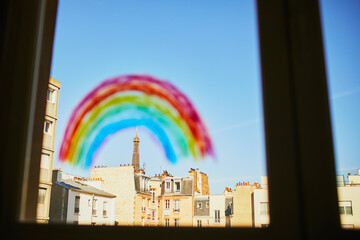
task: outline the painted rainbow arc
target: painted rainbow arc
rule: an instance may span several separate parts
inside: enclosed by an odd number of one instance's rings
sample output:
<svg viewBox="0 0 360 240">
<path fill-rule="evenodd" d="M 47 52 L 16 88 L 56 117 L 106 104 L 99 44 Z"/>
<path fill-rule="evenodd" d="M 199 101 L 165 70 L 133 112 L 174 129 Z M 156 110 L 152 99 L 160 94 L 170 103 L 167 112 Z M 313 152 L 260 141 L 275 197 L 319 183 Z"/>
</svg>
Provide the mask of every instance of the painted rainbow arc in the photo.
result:
<svg viewBox="0 0 360 240">
<path fill-rule="evenodd" d="M 59 159 L 75 165 L 80 164 L 84 167 L 90 167 L 93 163 L 97 152 L 107 138 L 118 131 L 131 127 L 143 126 L 149 129 L 156 137 L 161 144 L 168 160 L 175 164 L 179 158 L 190 156 L 194 159 L 215 156 L 211 139 L 203 121 L 188 98 L 172 84 L 148 75 L 123 75 L 107 79 L 86 95 L 73 111 L 65 131 L 59 154 Z"/>
</svg>

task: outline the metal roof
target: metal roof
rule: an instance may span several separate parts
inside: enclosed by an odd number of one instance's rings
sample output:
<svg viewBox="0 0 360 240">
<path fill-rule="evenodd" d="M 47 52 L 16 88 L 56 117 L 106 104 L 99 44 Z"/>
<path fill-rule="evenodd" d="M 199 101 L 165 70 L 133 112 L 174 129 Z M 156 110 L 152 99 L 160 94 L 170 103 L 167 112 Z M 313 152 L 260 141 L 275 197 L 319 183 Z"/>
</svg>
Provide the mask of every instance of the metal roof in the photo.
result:
<svg viewBox="0 0 360 240">
<path fill-rule="evenodd" d="M 115 195 L 108 193 L 104 191 L 88 185 L 80 182 L 79 181 L 67 180 L 63 180 L 61 181 L 56 181 L 56 184 L 67 189 L 70 189 L 76 191 L 92 194 L 105 196 L 112 197 L 116 197 Z"/>
</svg>

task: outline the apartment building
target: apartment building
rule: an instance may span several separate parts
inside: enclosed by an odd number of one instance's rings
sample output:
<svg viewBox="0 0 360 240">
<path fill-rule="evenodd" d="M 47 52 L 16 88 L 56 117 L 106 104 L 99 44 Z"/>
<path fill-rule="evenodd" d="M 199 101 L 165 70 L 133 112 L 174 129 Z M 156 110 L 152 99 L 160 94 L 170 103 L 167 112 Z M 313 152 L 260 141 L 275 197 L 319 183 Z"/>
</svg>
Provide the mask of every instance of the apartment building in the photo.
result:
<svg viewBox="0 0 360 240">
<path fill-rule="evenodd" d="M 254 222 L 254 190 L 261 188 L 259 183 L 250 184 L 249 182 L 237 182 L 235 190 L 231 193 L 233 193 L 233 215 L 231 219 L 231 227 L 254 227 L 255 223 Z"/>
<path fill-rule="evenodd" d="M 37 210 L 37 219 L 36 217 L 38 223 L 48 223 L 49 219 L 49 213 L 50 199 L 52 183 L 52 172 L 54 153 L 55 138 L 57 115 L 58 106 L 59 92 L 61 86 L 60 82 L 50 77 L 49 81 L 46 99 L 46 106 L 44 123 L 43 138 L 41 153 L 40 170 L 38 199 Z"/>
<path fill-rule="evenodd" d="M 341 224 L 343 228 L 349 228 L 351 229 L 356 228 L 360 228 L 360 169 L 358 169 L 358 174 L 351 175 L 350 173 L 347 175 L 348 181 L 346 182 L 343 175 L 341 176 L 337 176 L 338 181 L 338 185 L 337 189 L 338 191 L 339 209 Z"/>
<path fill-rule="evenodd" d="M 67 179 L 70 176 L 67 174 L 63 176 L 61 170 L 55 169 L 53 172 L 53 180 L 50 207 L 50 223 L 60 223 L 86 225 L 114 225 L 115 215 L 115 196 L 102 190 L 101 187 L 102 179 L 87 179 L 74 177 Z M 93 187 L 95 186 L 100 188 Z"/>
<path fill-rule="evenodd" d="M 226 188 L 223 194 L 203 195 L 194 196 L 193 224 L 194 227 L 231 227 L 231 219 L 233 212 L 233 198 L 231 189 Z"/>
<path fill-rule="evenodd" d="M 254 209 L 254 227 L 268 227 L 270 223 L 270 211 L 269 207 L 268 190 L 267 176 L 262 176 L 261 179 L 261 188 L 256 188 L 254 191 L 254 205 L 253 203 Z"/>
</svg>

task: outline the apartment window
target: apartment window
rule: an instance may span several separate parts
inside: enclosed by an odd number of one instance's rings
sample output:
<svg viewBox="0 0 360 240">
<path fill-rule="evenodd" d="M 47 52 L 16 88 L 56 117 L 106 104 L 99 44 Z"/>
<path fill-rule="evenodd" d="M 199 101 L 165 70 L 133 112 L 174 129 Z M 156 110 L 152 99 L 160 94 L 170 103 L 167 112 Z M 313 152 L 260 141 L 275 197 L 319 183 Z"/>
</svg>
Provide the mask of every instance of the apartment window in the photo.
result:
<svg viewBox="0 0 360 240">
<path fill-rule="evenodd" d="M 78 214 L 80 211 L 80 196 L 75 196 L 75 202 L 74 213 Z"/>
<path fill-rule="evenodd" d="M 151 210 L 151 221 L 155 221 L 155 210 Z"/>
<path fill-rule="evenodd" d="M 197 220 L 197 227 L 202 227 L 202 220 Z"/>
<path fill-rule="evenodd" d="M 97 215 L 97 199 L 93 199 L 92 204 L 92 215 L 95 216 Z"/>
<path fill-rule="evenodd" d="M 51 89 L 48 89 L 47 92 L 47 101 L 54 103 L 55 101 L 55 91 Z"/>
<path fill-rule="evenodd" d="M 174 212 L 179 212 L 180 211 L 179 204 L 179 200 L 174 200 Z"/>
<path fill-rule="evenodd" d="M 206 208 L 209 208 L 209 202 L 207 200 L 206 204 Z"/>
<path fill-rule="evenodd" d="M 170 200 L 165 200 L 165 209 L 169 209 L 170 207 Z"/>
<path fill-rule="evenodd" d="M 45 200 L 46 188 L 40 188 L 38 194 L 38 203 L 40 204 L 44 204 L 45 202 Z"/>
<path fill-rule="evenodd" d="M 51 130 L 52 122 L 48 121 L 45 121 L 44 124 L 44 133 L 51 134 Z"/>
<path fill-rule="evenodd" d="M 168 218 L 166 218 L 165 221 L 165 227 L 169 227 L 169 222 L 170 222 Z"/>
<path fill-rule="evenodd" d="M 166 192 L 170 192 L 171 190 L 171 182 L 170 181 L 166 181 L 165 184 L 165 190 Z"/>
<path fill-rule="evenodd" d="M 145 226 L 145 218 L 143 216 L 141 219 L 141 225 L 144 226 Z"/>
<path fill-rule="evenodd" d="M 179 219 L 174 219 L 174 225 L 175 227 L 179 227 Z"/>
<path fill-rule="evenodd" d="M 105 200 L 103 203 L 103 217 L 107 217 L 107 203 Z"/>
<path fill-rule="evenodd" d="M 142 209 L 141 207 L 142 212 L 145 212 L 146 209 L 145 204 L 145 198 L 142 198 Z"/>
<path fill-rule="evenodd" d="M 202 209 L 202 202 L 197 202 L 197 209 Z"/>
<path fill-rule="evenodd" d="M 151 194 L 151 199 L 152 203 L 155 203 L 155 189 L 152 189 L 150 190 Z"/>
<path fill-rule="evenodd" d="M 353 215 L 352 204 L 352 202 L 350 201 L 340 201 L 339 204 L 339 213 L 342 215 Z"/>
<path fill-rule="evenodd" d="M 220 223 L 220 210 L 215 210 L 215 223 Z"/>
<path fill-rule="evenodd" d="M 267 202 L 260 202 L 260 215 L 269 215 L 269 203 Z"/>
<path fill-rule="evenodd" d="M 174 191 L 176 192 L 180 192 L 181 190 L 181 181 L 175 181 L 174 184 L 174 189 L 175 187 Z"/>
</svg>

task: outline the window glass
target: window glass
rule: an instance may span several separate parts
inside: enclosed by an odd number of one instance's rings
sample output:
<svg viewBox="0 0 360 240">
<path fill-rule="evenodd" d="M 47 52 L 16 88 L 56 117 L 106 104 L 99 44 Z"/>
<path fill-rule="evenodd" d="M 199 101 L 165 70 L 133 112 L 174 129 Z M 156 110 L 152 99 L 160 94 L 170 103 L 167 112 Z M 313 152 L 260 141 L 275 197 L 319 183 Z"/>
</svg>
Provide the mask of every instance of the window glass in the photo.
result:
<svg viewBox="0 0 360 240">
<path fill-rule="evenodd" d="M 333 135 L 333 140 L 336 164 L 337 184 L 340 218 L 343 227 L 353 226 L 355 228 L 360 228 L 360 161 L 359 163 L 360 155 L 360 84 L 359 80 L 360 72 L 358 65 L 360 61 L 360 30 L 359 26 L 360 18 L 360 6 L 359 1 L 355 0 L 344 1 L 322 0 L 320 2 L 323 32 L 326 65 Z M 353 205 L 343 205 L 351 203 Z"/>
<path fill-rule="evenodd" d="M 226 227 L 260 226 L 269 223 L 269 218 L 255 218 L 253 213 L 261 201 L 268 201 L 265 154 L 256 8 L 256 1 L 245 1 L 231 0 L 223 2 L 216 0 L 185 1 L 141 0 L 77 1 L 59 0 L 51 75 L 51 81 L 59 81 L 62 87 L 53 92 L 49 89 L 47 96 L 48 101 L 58 101 L 58 107 L 47 104 L 51 111 L 58 111 L 56 121 L 45 123 L 44 132 L 52 131 L 55 141 L 48 136 L 54 146 L 54 162 L 49 165 L 61 170 L 52 172 L 59 177 L 52 184 L 63 188 L 69 184 L 82 184 L 79 188 L 88 193 L 102 192 L 108 202 L 107 215 L 111 224 L 142 226 L 147 218 L 147 225 L 160 226 L 168 226 L 195 227 L 204 222 L 207 226 Z M 200 214 L 197 219 L 193 219 L 194 208 L 198 208 Z M 194 196 L 199 196 L 202 202 L 195 204 Z M 92 221 L 83 220 L 80 224 L 87 224 Z M 97 213 L 93 202 L 93 216 Z M 158 201 L 158 207 L 150 204 Z M 114 204 L 109 203 L 114 195 Z"/>
</svg>

